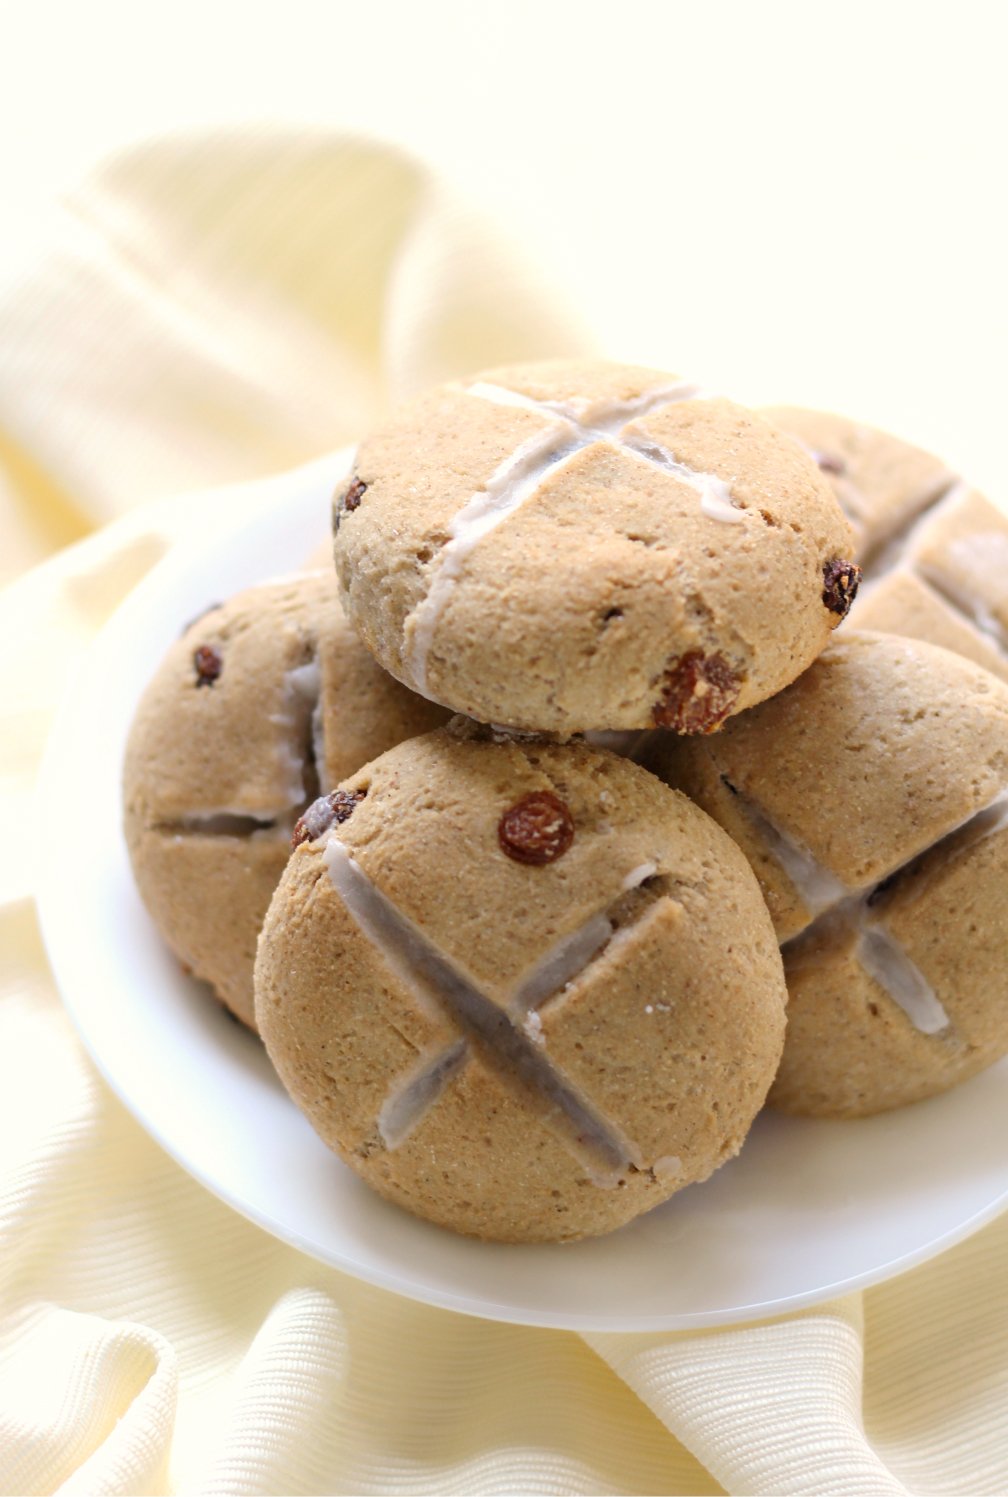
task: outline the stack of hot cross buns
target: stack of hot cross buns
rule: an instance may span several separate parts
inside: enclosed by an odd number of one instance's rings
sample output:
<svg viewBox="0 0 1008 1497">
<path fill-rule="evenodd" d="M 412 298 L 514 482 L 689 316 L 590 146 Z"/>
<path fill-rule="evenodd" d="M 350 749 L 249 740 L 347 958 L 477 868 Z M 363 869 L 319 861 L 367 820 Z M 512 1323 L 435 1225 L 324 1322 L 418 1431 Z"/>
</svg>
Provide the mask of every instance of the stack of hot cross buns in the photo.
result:
<svg viewBox="0 0 1008 1497">
<path fill-rule="evenodd" d="M 150 914 L 181 961 L 263 1040 L 282 1083 L 321 1136 L 368 1184 L 406 1209 L 463 1234 L 506 1241 L 566 1240 L 615 1229 L 735 1156 L 764 1103 L 788 1112 L 850 1118 L 921 1101 L 971 1077 L 1008 1050 L 1008 519 L 928 453 L 847 419 L 788 407 L 755 413 L 671 374 L 584 360 L 500 368 L 423 394 L 363 441 L 333 505 L 335 564 L 248 589 L 189 624 L 138 705 L 125 763 L 126 833 L 136 878 Z"/>
</svg>

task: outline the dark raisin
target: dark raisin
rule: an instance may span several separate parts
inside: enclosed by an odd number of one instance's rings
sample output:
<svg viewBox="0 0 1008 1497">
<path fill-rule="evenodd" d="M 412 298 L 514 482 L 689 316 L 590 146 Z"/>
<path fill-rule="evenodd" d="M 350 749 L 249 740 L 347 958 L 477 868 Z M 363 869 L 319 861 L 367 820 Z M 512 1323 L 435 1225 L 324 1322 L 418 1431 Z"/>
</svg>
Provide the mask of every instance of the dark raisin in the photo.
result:
<svg viewBox="0 0 1008 1497">
<path fill-rule="evenodd" d="M 204 686 L 211 687 L 219 677 L 222 669 L 222 661 L 220 656 L 211 646 L 202 645 L 194 651 L 193 662 L 196 674 L 196 683 L 197 688 Z"/>
<path fill-rule="evenodd" d="M 367 488 L 366 484 L 358 478 L 355 478 L 346 491 L 343 501 L 343 509 L 347 512 L 352 512 L 358 507 Z"/>
<path fill-rule="evenodd" d="M 847 465 L 844 459 L 835 454 L 815 450 L 812 455 L 821 471 L 825 473 L 841 476 L 847 472 Z"/>
<path fill-rule="evenodd" d="M 333 518 L 334 530 L 338 532 L 342 518 L 346 513 L 351 513 L 359 507 L 362 498 L 367 489 L 368 485 L 355 476 L 345 491 L 337 496 L 333 506 Z"/>
<path fill-rule="evenodd" d="M 824 605 L 832 612 L 838 615 L 838 622 L 846 617 L 857 594 L 862 575 L 861 568 L 852 562 L 837 558 L 826 563 L 823 567 L 824 590 L 821 597 Z"/>
<path fill-rule="evenodd" d="M 570 848 L 574 838 L 574 821 L 567 806 L 555 795 L 548 791 L 530 792 L 503 813 L 498 824 L 498 839 L 504 853 L 517 862 L 539 866 L 554 862 Z"/>
<path fill-rule="evenodd" d="M 358 478 L 354 477 L 340 500 L 338 509 L 344 513 L 351 513 L 358 508 L 367 489 L 367 485 Z"/>
<path fill-rule="evenodd" d="M 673 661 L 664 674 L 661 700 L 651 709 L 655 724 L 685 734 L 714 732 L 729 714 L 738 698 L 740 685 L 739 679 L 725 658 L 718 653 L 706 655 L 699 651 L 692 651 Z"/>
<path fill-rule="evenodd" d="M 305 842 L 315 840 L 330 828 L 348 820 L 359 802 L 366 797 L 367 790 L 362 789 L 354 791 L 338 790 L 316 800 L 305 810 L 294 826 L 291 838 L 292 851 Z"/>
</svg>

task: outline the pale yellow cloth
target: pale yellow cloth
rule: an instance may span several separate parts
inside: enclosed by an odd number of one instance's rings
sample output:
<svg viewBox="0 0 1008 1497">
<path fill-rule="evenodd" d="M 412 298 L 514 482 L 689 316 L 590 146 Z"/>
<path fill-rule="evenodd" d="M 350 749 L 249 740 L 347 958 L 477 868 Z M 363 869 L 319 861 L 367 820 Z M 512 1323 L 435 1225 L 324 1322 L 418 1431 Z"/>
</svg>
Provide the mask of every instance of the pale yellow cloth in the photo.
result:
<svg viewBox="0 0 1008 1497">
<path fill-rule="evenodd" d="M 61 1010 L 40 944 L 31 899 L 31 867 L 39 860 L 31 783 L 56 700 L 99 625 L 193 518 L 180 490 L 279 469 L 349 440 L 392 397 L 438 377 L 506 357 L 578 348 L 578 328 L 525 266 L 415 163 L 377 144 L 317 134 L 248 133 L 165 142 L 121 156 L 40 225 L 32 262 L 0 288 L 0 564 L 8 577 L 55 545 L 115 520 L 11 585 L 0 599 L 3 725 L 0 758 L 0 1492 L 280 1492 L 805 1493 L 1004 1492 L 1008 1487 L 1008 1220 L 890 1285 L 789 1319 L 707 1334 L 585 1337 L 487 1324 L 408 1303 L 320 1267 L 246 1223 L 188 1178 L 145 1135 L 98 1079 Z"/>
</svg>

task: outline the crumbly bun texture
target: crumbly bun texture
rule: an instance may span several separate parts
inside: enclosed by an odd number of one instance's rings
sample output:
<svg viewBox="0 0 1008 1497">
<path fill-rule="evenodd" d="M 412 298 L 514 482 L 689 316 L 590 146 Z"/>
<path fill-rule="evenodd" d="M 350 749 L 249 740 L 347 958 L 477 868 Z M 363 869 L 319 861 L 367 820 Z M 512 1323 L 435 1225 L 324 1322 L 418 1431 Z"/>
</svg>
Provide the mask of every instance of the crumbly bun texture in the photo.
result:
<svg viewBox="0 0 1008 1497">
<path fill-rule="evenodd" d="M 1008 688 L 991 674 L 947 651 L 924 642 L 858 631 L 836 641 L 789 690 L 736 719 L 716 738 L 702 742 L 655 735 L 644 757 L 653 769 L 708 811 L 739 844 L 758 876 L 782 946 L 790 998 L 787 1042 L 770 1103 L 789 1111 L 840 1116 L 867 1114 L 932 1095 L 985 1068 L 1008 1050 L 1008 914 L 1003 895 L 1008 858 Z"/>
<path fill-rule="evenodd" d="M 331 571 L 319 571 L 251 588 L 195 619 L 169 651 L 140 702 L 130 731 L 124 765 L 124 812 L 126 840 L 139 892 L 159 931 L 183 963 L 245 1024 L 254 1026 L 252 976 L 258 931 L 289 854 L 292 826 L 305 805 L 370 759 L 404 738 L 436 727 L 448 714 L 386 675 L 359 641 L 340 610 Z"/>
<path fill-rule="evenodd" d="M 858 628 L 894 633 L 935 643 L 963 655 L 1008 682 L 1008 514 L 948 469 L 940 459 L 885 432 L 830 413 L 778 406 L 762 414 L 803 443 L 821 467 L 856 532 L 856 558 L 864 572 L 855 621 Z"/>
<path fill-rule="evenodd" d="M 415 690 L 479 720 L 520 729 L 558 733 L 665 726 L 684 733 L 710 732 L 729 716 L 777 692 L 813 661 L 849 608 L 857 586 L 852 533 L 824 476 L 800 445 L 745 408 L 656 370 L 600 362 L 561 361 L 491 370 L 465 383 L 447 384 L 412 402 L 360 445 L 352 475 L 334 501 L 335 559 L 347 614 L 384 667 Z"/>
<path fill-rule="evenodd" d="M 255 970 L 258 1026 L 281 1080 L 324 1141 L 382 1195 L 420 1216 L 467 1235 L 505 1241 L 561 1241 L 610 1231 L 711 1172 L 738 1151 L 774 1077 L 783 1041 L 785 990 L 773 929 L 751 871 L 736 847 L 706 815 L 636 765 L 584 744 L 508 738 L 462 720 L 383 754 L 305 816 L 304 839 L 293 853 L 264 923 Z"/>
<path fill-rule="evenodd" d="M 956 483 L 956 476 L 940 458 L 881 429 L 838 414 L 803 407 L 775 406 L 760 409 L 761 416 L 800 443 L 820 469 L 854 530 L 856 552 L 854 559 L 867 566 L 893 537 L 899 535 L 913 520 L 941 498 Z"/>
</svg>

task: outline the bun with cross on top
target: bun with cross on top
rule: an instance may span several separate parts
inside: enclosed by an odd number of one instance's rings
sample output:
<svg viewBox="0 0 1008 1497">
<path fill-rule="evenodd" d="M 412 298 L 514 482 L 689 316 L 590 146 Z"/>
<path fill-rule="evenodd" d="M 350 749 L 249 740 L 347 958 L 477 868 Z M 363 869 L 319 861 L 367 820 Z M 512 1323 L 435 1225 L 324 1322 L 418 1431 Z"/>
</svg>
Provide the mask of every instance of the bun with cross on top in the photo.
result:
<svg viewBox="0 0 1008 1497">
<path fill-rule="evenodd" d="M 125 833 L 134 874 L 142 898 L 159 931 L 185 965 L 213 987 L 218 997 L 243 1023 L 254 1026 L 252 980 L 256 939 L 273 891 L 288 859 L 293 822 L 309 802 L 379 752 L 444 720 L 444 711 L 405 689 L 380 669 L 341 615 L 331 571 L 312 572 L 247 589 L 192 622 L 161 663 L 139 705 L 130 731 L 124 767 Z"/>
<path fill-rule="evenodd" d="M 800 408 L 776 407 L 762 413 L 802 443 L 819 464 L 856 531 L 856 559 L 864 567 L 864 584 L 858 606 L 857 626 L 927 640 L 958 652 L 1008 682 L 1008 516 L 935 457 L 884 431 L 830 413 Z"/>
<path fill-rule="evenodd" d="M 308 810 L 295 832 L 295 849 L 265 919 L 256 966 L 256 1016 L 267 1050 L 288 1091 L 325 1142 L 379 1192 L 416 1214 L 469 1235 L 507 1241 L 563 1240 L 610 1231 L 712 1171 L 737 1152 L 774 1076 L 783 1041 L 785 990 L 772 924 L 746 859 L 710 818 L 636 765 L 586 744 L 510 738 L 462 719 L 387 752 Z"/>
<path fill-rule="evenodd" d="M 1008 876 L 1008 686 L 973 663 L 927 642 L 854 631 L 831 645 L 799 680 L 774 699 L 732 721 L 716 739 L 700 741 L 653 735 L 644 747 L 645 762 L 715 817 L 747 855 L 759 878 L 782 946 L 789 995 L 787 1040 L 770 1103 L 786 1111 L 834 1116 L 867 1115 L 929 1097 L 975 1074 L 1008 1052 L 1008 915 L 1003 894 Z"/>
<path fill-rule="evenodd" d="M 858 587 L 852 533 L 823 474 L 802 447 L 747 410 L 668 374 L 611 363 L 558 361 L 494 370 L 421 396 L 361 444 L 352 476 L 334 503 L 336 565 L 348 615 L 385 669 L 424 695 L 480 720 L 521 729 L 564 733 L 663 726 L 685 733 L 712 731 L 727 717 L 776 693 L 810 664 L 845 615 Z"/>
</svg>

